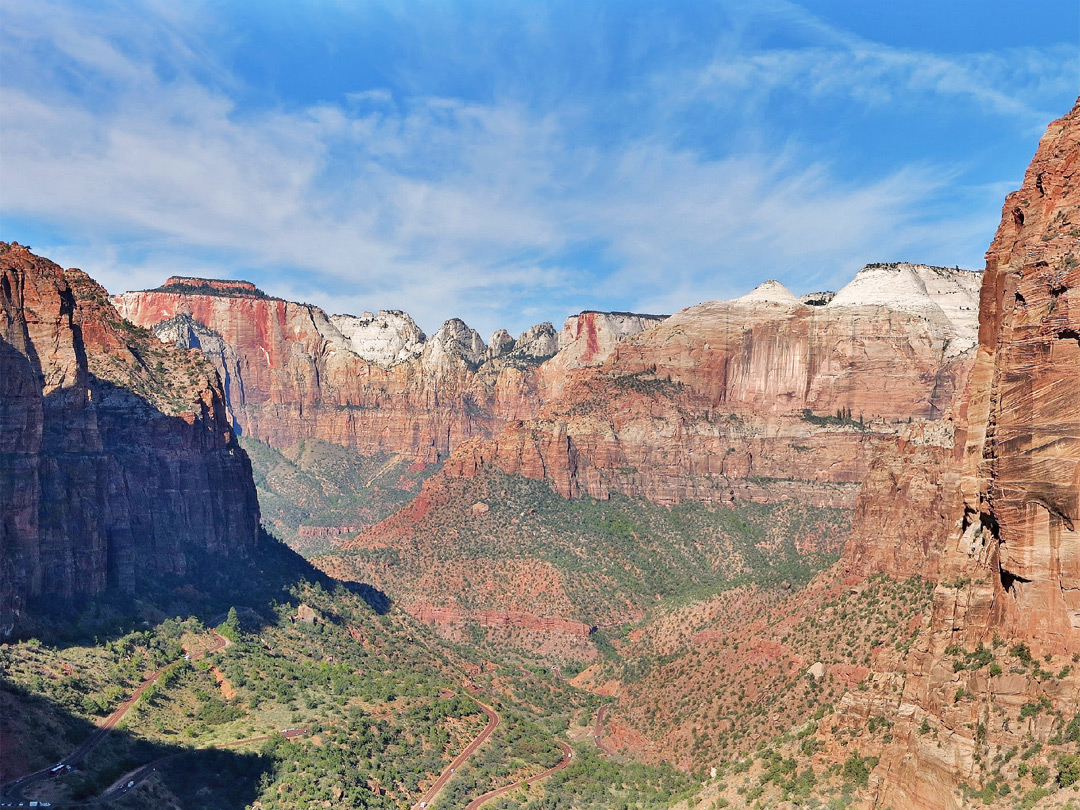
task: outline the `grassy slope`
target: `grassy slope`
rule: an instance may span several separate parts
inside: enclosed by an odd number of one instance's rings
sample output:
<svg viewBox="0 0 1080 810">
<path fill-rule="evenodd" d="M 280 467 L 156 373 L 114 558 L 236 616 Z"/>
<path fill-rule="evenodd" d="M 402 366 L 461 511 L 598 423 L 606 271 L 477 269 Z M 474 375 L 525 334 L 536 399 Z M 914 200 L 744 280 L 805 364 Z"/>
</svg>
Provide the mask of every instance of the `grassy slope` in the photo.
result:
<svg viewBox="0 0 1080 810">
<path fill-rule="evenodd" d="M 388 455 L 364 456 L 352 450 L 318 440 L 300 442 L 280 452 L 255 439 L 243 437 L 239 440 L 251 459 L 264 526 L 306 557 L 333 549 L 337 535 L 325 537 L 301 537 L 299 527 L 368 527 L 391 515 L 415 497 L 422 481 L 431 475 L 438 467 L 419 465 L 401 457 Z"/>
<path fill-rule="evenodd" d="M 474 479 L 437 478 L 414 504 L 318 563 L 337 573 L 351 573 L 356 579 L 375 583 L 406 604 L 420 600 L 456 605 L 468 610 L 504 609 L 556 615 L 593 625 L 612 626 L 637 617 L 656 604 L 685 602 L 744 584 L 798 586 L 835 559 L 847 530 L 847 512 L 789 504 L 744 504 L 730 508 L 690 503 L 669 507 L 616 495 L 604 502 L 588 498 L 564 500 L 542 482 L 488 470 Z M 473 504 L 485 503 L 488 512 L 475 515 Z"/>
</svg>

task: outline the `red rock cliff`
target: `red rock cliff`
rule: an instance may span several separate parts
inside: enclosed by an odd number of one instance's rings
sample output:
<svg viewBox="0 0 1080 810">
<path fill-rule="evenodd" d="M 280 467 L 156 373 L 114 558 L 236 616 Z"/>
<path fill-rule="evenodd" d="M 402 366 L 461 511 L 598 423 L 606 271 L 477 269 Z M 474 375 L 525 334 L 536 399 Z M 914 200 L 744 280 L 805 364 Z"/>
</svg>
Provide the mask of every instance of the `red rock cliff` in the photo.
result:
<svg viewBox="0 0 1080 810">
<path fill-rule="evenodd" d="M 446 457 L 454 447 L 473 436 L 491 436 L 506 420 L 534 414 L 539 404 L 534 368 L 488 365 L 479 370 L 482 341 L 459 321 L 450 321 L 412 358 L 386 366 L 360 356 L 322 310 L 312 306 L 225 290 L 201 291 L 191 287 L 175 293 L 166 286 L 159 291 L 127 293 L 115 299 L 120 312 L 135 323 L 149 328 L 182 314 L 211 331 L 229 348 L 226 353 L 211 356 L 225 380 L 227 400 L 238 430 L 277 447 L 286 447 L 301 439 L 318 438 L 371 454 L 389 451 L 433 463 Z"/>
<path fill-rule="evenodd" d="M 907 681 L 896 706 L 895 742 L 883 752 L 874 799 L 879 807 L 960 807 L 957 783 L 986 784 L 997 766 L 1008 783 L 1025 790 L 1019 760 L 1004 755 L 1037 744 L 1038 751 L 1022 765 L 1053 768 L 1063 726 L 1080 711 L 1074 654 L 1080 653 L 1080 287 L 1080 103 L 1068 115 L 1050 125 L 1018 191 L 1006 197 L 1001 225 L 989 250 L 982 289 L 978 355 L 968 385 L 958 438 L 963 457 L 952 462 L 953 483 L 942 490 L 952 503 L 949 520 L 936 530 L 928 527 L 925 537 L 941 549 L 933 613 L 928 633 L 918 641 L 905 665 Z"/>
<path fill-rule="evenodd" d="M 110 304 L 106 292 L 80 270 L 65 270 L 16 244 L 0 243 L 0 563 L 0 630 L 10 634 L 33 597 L 68 599 L 115 590 L 134 592 L 159 575 L 184 574 L 202 558 L 245 554 L 257 544 L 259 515 L 249 460 L 236 443 L 227 420 L 217 376 L 199 353 L 164 347 L 151 335 L 122 320 Z"/>
<path fill-rule="evenodd" d="M 124 294 L 115 299 L 120 311 L 135 322 L 207 350 L 225 379 L 227 399 L 239 430 L 281 448 L 304 438 L 319 438 L 370 453 L 390 451 L 428 461 L 447 460 L 452 474 L 466 475 L 491 462 L 507 471 L 550 480 L 561 493 L 604 497 L 613 490 L 665 501 L 796 496 L 824 504 L 851 506 L 877 438 L 893 435 L 908 418 L 941 419 L 966 375 L 974 339 L 977 274 L 915 265 L 871 265 L 825 306 L 807 306 L 774 281 L 735 301 L 706 303 L 669 317 L 587 312 L 568 320 L 558 338 L 558 352 L 543 363 L 547 349 L 531 351 L 527 363 L 489 348 L 461 321 L 451 320 L 428 342 L 403 313 L 328 317 L 317 308 L 266 297 L 256 291 L 183 279 L 159 290 Z M 384 332 L 401 339 L 375 339 Z"/>
<path fill-rule="evenodd" d="M 890 440 L 912 416 L 935 423 L 947 416 L 970 367 L 974 325 L 952 322 L 918 273 L 954 286 L 974 316 L 976 274 L 907 265 L 869 267 L 827 307 L 804 306 L 775 281 L 732 302 L 711 302 L 690 308 L 614 345 L 603 365 L 564 371 L 557 387 L 561 395 L 547 401 L 534 419 L 509 424 L 494 440 L 469 442 L 456 452 L 446 467 L 451 474 L 470 475 L 489 462 L 509 472 L 549 479 L 567 497 L 583 492 L 600 498 L 615 490 L 660 501 L 758 499 L 792 496 L 823 505 L 852 506 L 873 451 L 882 437 Z M 906 309 L 902 293 L 892 306 L 873 300 L 873 295 L 889 285 L 909 294 Z M 546 378 L 561 361 L 558 354 L 540 370 Z"/>
</svg>

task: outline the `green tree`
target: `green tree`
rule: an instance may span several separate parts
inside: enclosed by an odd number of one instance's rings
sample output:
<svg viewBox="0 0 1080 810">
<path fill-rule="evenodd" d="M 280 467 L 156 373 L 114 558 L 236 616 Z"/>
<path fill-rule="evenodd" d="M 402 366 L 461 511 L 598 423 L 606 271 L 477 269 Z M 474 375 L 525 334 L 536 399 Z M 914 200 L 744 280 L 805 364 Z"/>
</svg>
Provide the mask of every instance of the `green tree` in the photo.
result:
<svg viewBox="0 0 1080 810">
<path fill-rule="evenodd" d="M 1076 783 L 1080 778 L 1080 757 L 1074 754 L 1068 754 L 1062 756 L 1059 761 L 1059 772 L 1057 776 L 1058 784 L 1062 787 L 1070 786 Z"/>
</svg>

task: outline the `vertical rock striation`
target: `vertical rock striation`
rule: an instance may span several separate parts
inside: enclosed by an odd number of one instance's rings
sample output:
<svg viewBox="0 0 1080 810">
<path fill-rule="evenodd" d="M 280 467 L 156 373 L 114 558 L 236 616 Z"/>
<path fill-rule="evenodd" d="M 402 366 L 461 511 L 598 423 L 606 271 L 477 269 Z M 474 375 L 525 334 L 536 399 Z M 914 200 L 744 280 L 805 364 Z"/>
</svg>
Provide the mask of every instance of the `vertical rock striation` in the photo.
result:
<svg viewBox="0 0 1080 810">
<path fill-rule="evenodd" d="M 1001 224 L 989 249 L 981 296 L 978 351 L 965 396 L 951 485 L 944 482 L 942 493 L 952 503 L 947 524 L 925 534 L 940 550 L 938 582 L 929 630 L 917 643 L 904 667 L 908 676 L 898 705 L 894 744 L 886 748 L 877 774 L 879 807 L 959 807 L 958 782 L 979 785 L 989 780 L 993 761 L 1008 781 L 1019 782 L 1018 760 L 1002 756 L 1010 747 L 1049 746 L 1029 764 L 1040 764 L 1052 750 L 1055 735 L 1080 710 L 1079 681 L 1071 655 L 1080 652 L 1080 290 L 1080 102 L 1067 116 L 1049 125 L 1020 189 L 1006 197 Z"/>
<path fill-rule="evenodd" d="M 199 353 L 166 348 L 150 334 L 122 320 L 110 304 L 106 292 L 78 269 L 65 271 L 17 244 L 0 243 L 0 567 L 0 631 L 9 635 L 33 597 L 65 600 L 109 591 L 137 592 L 161 576 L 187 574 L 201 559 L 247 554 L 258 541 L 259 512 L 249 461 L 232 436 L 216 374 Z"/>
</svg>

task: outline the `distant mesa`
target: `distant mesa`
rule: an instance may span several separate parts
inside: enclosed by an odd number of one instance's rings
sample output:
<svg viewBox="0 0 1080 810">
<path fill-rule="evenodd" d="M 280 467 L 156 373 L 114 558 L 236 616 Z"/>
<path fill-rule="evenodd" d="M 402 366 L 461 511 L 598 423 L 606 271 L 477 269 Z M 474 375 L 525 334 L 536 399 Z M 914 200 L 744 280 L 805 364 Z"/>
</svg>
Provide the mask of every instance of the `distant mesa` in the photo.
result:
<svg viewBox="0 0 1080 810">
<path fill-rule="evenodd" d="M 172 276 L 160 287 L 150 292 L 190 293 L 229 296 L 237 296 L 263 298 L 270 298 L 267 294 L 250 282 L 241 280 L 213 279 L 194 277 Z"/>
</svg>

